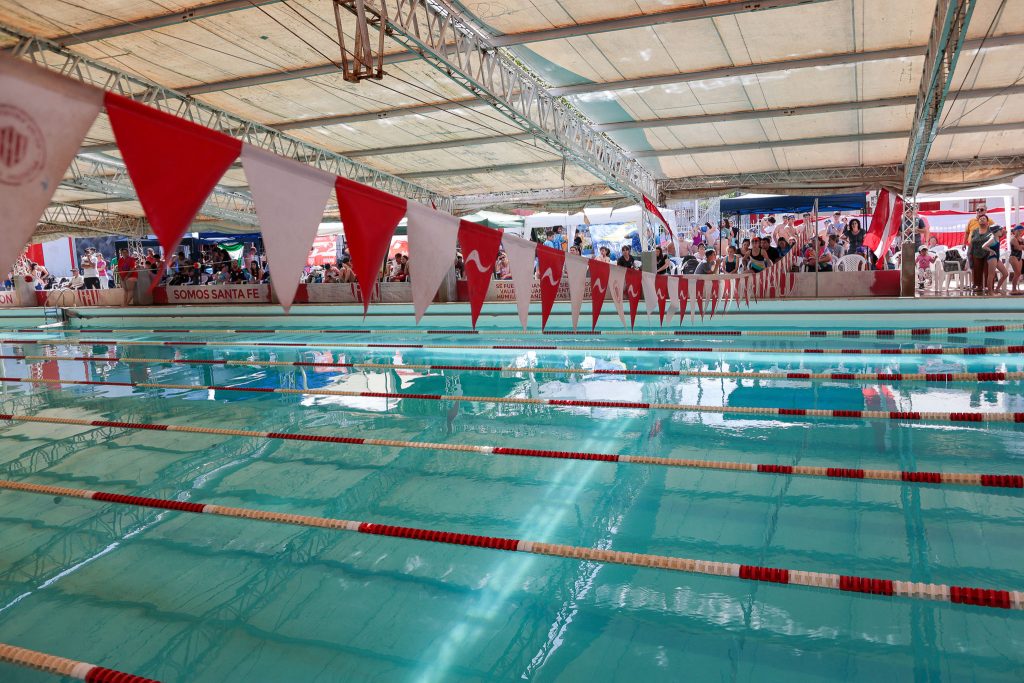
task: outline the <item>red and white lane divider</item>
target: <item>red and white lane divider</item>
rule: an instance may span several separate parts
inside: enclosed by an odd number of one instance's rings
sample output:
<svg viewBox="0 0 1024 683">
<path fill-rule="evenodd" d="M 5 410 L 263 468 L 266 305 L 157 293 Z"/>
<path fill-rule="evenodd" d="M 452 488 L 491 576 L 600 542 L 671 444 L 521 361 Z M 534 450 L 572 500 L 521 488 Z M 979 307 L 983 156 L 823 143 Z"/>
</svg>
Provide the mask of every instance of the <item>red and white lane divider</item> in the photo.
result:
<svg viewBox="0 0 1024 683">
<path fill-rule="evenodd" d="M 56 675 L 85 681 L 89 683 L 160 683 L 154 680 L 84 662 L 77 661 L 3 643 L 0 643 L 0 661 L 23 667 L 42 671 Z"/>
<path fill-rule="evenodd" d="M 331 435 L 269 432 L 150 423 L 145 423 L 7 414 L 0 414 L 0 420 L 128 429 L 176 432 L 366 446 L 406 448 L 467 453 L 482 455 L 515 456 L 647 465 L 695 469 L 725 470 L 776 475 L 792 475 L 839 479 L 890 481 L 918 484 L 939 484 L 1024 489 L 1024 476 L 951 472 L 926 472 L 749 463 L 672 458 L 638 455 L 625 455 L 496 446 L 407 441 Z M 289 389 L 287 393 L 319 393 Z M 39 380 L 35 383 L 61 383 L 55 380 Z M 165 386 L 138 384 L 123 383 L 127 386 Z M 184 385 L 195 390 L 207 388 Z M 76 382 L 86 384 L 99 382 Z"/>
<path fill-rule="evenodd" d="M 479 330 L 467 329 L 356 329 L 248 328 L 232 329 L 210 328 L 159 328 L 147 329 L 129 328 L 115 329 L 83 328 L 79 330 L 67 330 L 66 333 L 87 334 L 91 333 L 174 334 L 343 334 L 388 335 L 432 334 L 441 335 L 469 335 L 492 334 L 507 336 L 662 336 L 669 334 L 680 336 L 833 337 L 877 337 L 881 338 L 945 336 L 975 333 L 996 333 L 1024 331 L 1024 324 L 985 325 L 984 326 L 845 330 L 818 329 L 800 330 L 774 330 L 768 329 L 734 330 L 727 329 L 627 330 L 576 331 L 565 330 L 528 331 L 512 329 Z M 23 333 L 37 333 L 38 327 L 16 330 Z"/>
<path fill-rule="evenodd" d="M 44 495 L 72 497 L 119 504 L 212 515 L 409 539 L 441 544 L 448 544 L 551 556 L 603 563 L 610 563 L 781 584 L 796 585 L 826 590 L 879 595 L 1005 609 L 1024 610 L 1024 592 L 1001 589 L 972 587 L 873 578 L 714 561 L 635 553 L 498 537 L 285 513 L 201 503 L 144 497 L 104 492 L 0 480 L 0 488 Z"/>
<path fill-rule="evenodd" d="M 378 349 L 398 350 L 407 349 L 488 350 L 543 351 L 593 351 L 677 353 L 758 354 L 896 355 L 999 355 L 1024 354 L 1024 345 L 978 347 L 874 348 L 825 349 L 821 348 L 778 348 L 639 346 L 539 345 L 534 344 L 504 345 L 349 343 L 263 342 L 239 341 L 183 341 L 149 340 L 86 339 L 70 340 L 37 338 L 33 339 L 0 339 L 0 344 L 23 345 L 97 345 L 186 347 L 191 346 L 268 347 Z"/>
<path fill-rule="evenodd" d="M 1024 372 L 1006 372 L 1002 371 L 947 373 L 817 373 L 796 371 L 782 372 L 767 372 L 753 371 L 745 372 L 715 371 L 621 369 L 607 369 L 568 367 L 473 366 L 465 365 L 372 363 L 368 362 L 266 361 L 252 360 L 139 358 L 125 358 L 117 356 L 59 356 L 16 354 L 0 354 L 0 360 L 114 362 L 149 365 L 158 364 L 181 364 L 265 367 L 290 367 L 343 368 L 374 370 L 413 370 L 479 372 L 569 374 L 628 376 L 649 376 L 726 379 L 858 381 L 885 382 L 899 382 L 916 381 L 950 383 L 955 382 L 981 382 L 1012 381 L 1024 379 Z"/>
<path fill-rule="evenodd" d="M 1024 423 L 1024 412 L 940 412 L 840 410 L 705 405 L 619 401 L 533 398 L 496 396 L 477 396 L 336 390 L 332 389 L 296 389 L 265 387 L 241 387 L 209 385 L 143 383 L 86 380 L 0 377 L 0 382 L 13 382 L 34 384 L 116 386 L 163 389 L 234 391 L 238 392 L 341 396 L 367 398 L 408 399 L 483 403 L 495 403 L 567 407 L 610 408 L 764 416 L 798 416 L 855 419 L 878 419 L 904 421 L 968 422 L 999 422 Z"/>
</svg>

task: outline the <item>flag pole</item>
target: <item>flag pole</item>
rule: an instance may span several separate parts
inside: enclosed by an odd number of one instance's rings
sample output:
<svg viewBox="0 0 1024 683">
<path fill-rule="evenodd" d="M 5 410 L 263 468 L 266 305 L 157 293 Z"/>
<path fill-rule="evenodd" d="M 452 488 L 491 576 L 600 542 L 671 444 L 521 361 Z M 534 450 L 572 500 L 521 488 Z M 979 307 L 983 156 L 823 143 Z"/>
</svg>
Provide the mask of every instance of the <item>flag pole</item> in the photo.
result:
<svg viewBox="0 0 1024 683">
<path fill-rule="evenodd" d="M 819 229 L 818 216 L 818 198 L 815 198 L 812 213 L 812 219 L 815 225 L 815 233 L 814 242 L 812 249 L 815 256 L 815 297 L 819 298 L 819 285 L 820 263 L 820 253 L 818 250 L 818 233 Z"/>
</svg>

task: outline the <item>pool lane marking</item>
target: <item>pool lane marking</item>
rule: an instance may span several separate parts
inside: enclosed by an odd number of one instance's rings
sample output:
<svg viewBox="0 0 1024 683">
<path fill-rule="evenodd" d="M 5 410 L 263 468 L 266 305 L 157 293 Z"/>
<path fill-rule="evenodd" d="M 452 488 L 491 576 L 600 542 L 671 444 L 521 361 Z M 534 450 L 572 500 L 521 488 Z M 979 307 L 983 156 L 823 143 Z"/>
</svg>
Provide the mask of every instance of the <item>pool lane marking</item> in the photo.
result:
<svg viewBox="0 0 1024 683">
<path fill-rule="evenodd" d="M 505 336 L 666 336 L 751 336 L 768 337 L 779 336 L 802 337 L 920 337 L 958 335 L 974 333 L 995 333 L 1024 331 L 1024 324 L 1004 324 L 986 326 L 849 330 L 814 329 L 804 330 L 772 330 L 768 329 L 738 330 L 708 328 L 688 330 L 618 330 L 586 331 L 560 330 L 530 331 L 523 330 L 418 329 L 362 329 L 246 328 L 233 329 L 207 328 L 188 329 L 182 328 L 155 328 L 151 329 L 131 328 L 116 329 L 84 328 L 65 331 L 76 334 L 103 333 L 126 333 L 151 334 L 160 333 L 183 334 L 287 334 L 291 333 L 312 334 L 349 334 L 394 335 L 422 334 L 463 335 L 495 334 Z M 15 330 L 22 333 L 37 333 L 38 327 Z"/>
<path fill-rule="evenodd" d="M 65 658 L 7 644 L 0 642 L 0 661 L 57 675 L 86 681 L 88 683 L 160 683 L 154 680 L 80 661 Z"/>
<path fill-rule="evenodd" d="M 1024 354 L 1024 345 L 922 348 L 906 349 L 897 347 L 870 349 L 834 349 L 812 348 L 798 349 L 776 348 L 638 346 L 536 345 L 397 344 L 377 343 L 320 343 L 286 342 L 218 341 L 195 341 L 87 339 L 70 340 L 40 339 L 0 339 L 0 344 L 23 345 L 101 345 L 185 347 L 189 346 L 264 347 L 383 349 L 391 350 L 412 349 L 559 351 L 591 351 L 736 354 L 741 353 L 767 354 L 890 355 L 995 355 Z"/>
<path fill-rule="evenodd" d="M 0 480 L 0 488 L 43 495 L 72 497 L 118 504 L 228 517 L 416 540 L 428 542 L 552 556 L 592 562 L 609 563 L 788 585 L 796 585 L 827 590 L 909 598 L 1003 609 L 1024 610 L 1024 592 L 1018 591 L 872 578 L 658 555 L 636 553 L 499 537 L 295 514 L 203 503 L 152 498 L 105 492 Z"/>
<path fill-rule="evenodd" d="M 748 463 L 671 458 L 640 455 L 625 455 L 491 446 L 376 439 L 372 438 L 211 428 L 159 423 L 145 423 L 7 414 L 0 414 L 0 420 L 176 432 L 368 446 L 422 449 L 493 455 L 532 457 L 566 460 L 596 461 L 694 469 L 724 470 L 777 475 L 794 475 L 826 478 L 889 481 L 919 484 L 940 484 L 1024 489 L 1024 475 L 1004 475 L 955 472 L 926 472 Z M 35 384 L 60 384 L 55 380 L 33 380 Z M 161 387 L 169 385 L 133 385 L 129 383 L 109 383 L 121 386 L 148 386 Z M 278 390 L 289 393 L 319 393 L 299 390 Z M 99 382 L 78 381 L 77 384 L 104 384 Z M 191 389 L 206 389 L 210 387 L 182 386 Z"/>
<path fill-rule="evenodd" d="M 1024 372 L 1004 372 L 998 371 L 963 373 L 815 373 L 794 371 L 786 372 L 743 372 L 717 371 L 601 369 L 574 367 L 473 366 L 436 364 L 407 364 L 356 362 L 276 361 L 211 359 L 124 358 L 115 356 L 60 356 L 13 354 L 0 354 L 0 360 L 52 361 L 119 362 L 130 364 L 182 364 L 269 367 L 304 367 L 385 370 L 414 370 L 480 372 L 572 374 L 627 376 L 633 375 L 694 378 L 777 379 L 891 382 L 918 381 L 947 383 L 956 382 L 1016 381 L 1024 379 Z"/>
</svg>

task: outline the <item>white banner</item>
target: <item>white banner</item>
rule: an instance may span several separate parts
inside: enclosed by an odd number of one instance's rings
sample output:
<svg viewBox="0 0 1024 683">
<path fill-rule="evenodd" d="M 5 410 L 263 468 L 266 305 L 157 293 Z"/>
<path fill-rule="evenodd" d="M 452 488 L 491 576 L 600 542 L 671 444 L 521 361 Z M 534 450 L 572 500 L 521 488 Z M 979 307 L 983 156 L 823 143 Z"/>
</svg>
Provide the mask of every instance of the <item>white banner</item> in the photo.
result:
<svg viewBox="0 0 1024 683">
<path fill-rule="evenodd" d="M 260 285 L 207 285 L 172 287 L 165 287 L 167 304 L 225 304 L 248 303 L 271 303 L 271 290 L 270 285 L 262 284 Z"/>
<path fill-rule="evenodd" d="M 576 330 L 582 303 L 585 297 L 589 294 L 587 284 L 588 263 L 586 259 L 569 253 L 566 258 L 565 265 L 566 275 L 559 287 L 559 299 L 561 294 L 561 284 L 568 284 L 572 313 L 572 328 Z"/>
<path fill-rule="evenodd" d="M 615 308 L 623 327 L 627 327 L 627 323 L 623 307 L 623 299 L 626 268 L 613 264 L 610 266 L 609 283 L 609 292 L 612 298 Z"/>
</svg>

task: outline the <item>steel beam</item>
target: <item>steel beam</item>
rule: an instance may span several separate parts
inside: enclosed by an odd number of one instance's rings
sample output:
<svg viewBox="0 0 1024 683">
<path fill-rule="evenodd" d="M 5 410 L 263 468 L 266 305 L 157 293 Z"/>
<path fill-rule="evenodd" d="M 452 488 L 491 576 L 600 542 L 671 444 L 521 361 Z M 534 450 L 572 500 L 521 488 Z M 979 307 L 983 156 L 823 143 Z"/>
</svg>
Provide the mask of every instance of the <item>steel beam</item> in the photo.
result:
<svg viewBox="0 0 1024 683">
<path fill-rule="evenodd" d="M 661 12 L 573 25 L 565 27 L 524 32 L 493 37 L 490 42 L 496 47 L 505 47 L 614 31 L 646 27 L 662 24 L 711 19 L 740 14 L 747 14 L 774 9 L 784 9 L 822 2 L 827 0 L 743 0 L 736 2 L 728 2 L 707 6 L 691 7 Z"/>
<path fill-rule="evenodd" d="M 238 138 L 244 142 L 308 164 L 337 175 L 349 178 L 358 178 L 364 183 L 395 195 L 435 205 L 443 210 L 452 205 L 449 199 L 429 190 L 266 126 L 200 102 L 175 91 L 64 49 L 52 41 L 26 35 L 0 23 L 0 33 L 16 38 L 18 42 L 13 51 L 15 56 L 45 67 L 84 83 L 126 96 L 171 114 Z"/>
<path fill-rule="evenodd" d="M 660 195 L 705 193 L 718 194 L 735 189 L 806 187 L 811 191 L 828 190 L 837 187 L 861 187 L 865 189 L 903 184 L 903 163 L 881 165 L 848 167 L 784 170 L 698 176 L 660 180 L 659 185 Z M 969 175 L 977 171 L 999 170 L 1009 174 L 1024 173 L 1024 155 L 995 156 L 928 163 L 926 173 L 936 172 L 959 173 L 967 180 Z"/>
<path fill-rule="evenodd" d="M 282 0 L 223 0 L 212 4 L 202 5 L 179 11 L 156 16 L 62 36 L 52 39 L 56 42 L 66 46 L 89 42 L 172 26 L 218 15 L 277 3 Z"/>
<path fill-rule="evenodd" d="M 906 139 L 909 131 L 899 130 L 873 133 L 762 141 L 693 147 L 638 151 L 631 153 L 638 158 L 655 158 L 671 156 L 689 156 L 701 154 L 724 153 L 764 149 L 787 148 L 826 144 L 851 143 Z M 413 179 L 465 175 L 474 175 L 506 171 L 528 170 L 558 166 L 562 163 L 561 158 L 544 161 L 446 169 L 401 174 L 402 178 Z M 1024 121 L 995 124 L 986 124 L 974 126 L 964 126 L 941 130 L 938 135 L 956 135 L 1011 131 L 1024 131 Z"/>
<path fill-rule="evenodd" d="M 706 70 L 604 82 L 589 83 L 551 88 L 550 93 L 556 96 L 569 96 L 676 84 L 725 78 L 765 74 L 798 69 L 828 67 L 869 62 L 920 57 L 926 53 L 927 46 L 911 47 L 847 53 L 821 57 L 802 58 L 741 66 L 720 67 Z M 1024 45 L 1024 33 L 990 38 L 984 42 L 985 49 L 999 47 Z M 982 46 L 982 39 L 964 41 L 963 50 L 975 50 Z"/>
<path fill-rule="evenodd" d="M 116 201 L 137 201 L 138 197 L 123 163 L 101 158 L 97 155 L 78 155 L 73 161 L 61 182 L 62 186 L 74 189 L 102 194 Z M 200 214 L 234 223 L 243 226 L 254 226 L 258 225 L 254 204 L 247 194 L 229 191 L 216 186 L 200 210 Z"/>
<path fill-rule="evenodd" d="M 140 237 L 152 232 L 149 223 L 145 218 L 61 203 L 53 203 L 43 212 L 34 236 L 76 233 L 80 234 L 86 232 L 98 235 L 118 235 Z"/>
<path fill-rule="evenodd" d="M 483 32 L 446 6 L 432 0 L 379 0 L 386 9 L 386 23 L 390 37 L 416 53 L 428 64 L 484 101 L 519 128 L 549 146 L 569 161 L 582 167 L 613 188 L 637 200 L 641 194 L 651 195 L 657 190 L 651 173 L 612 140 L 592 128 L 592 122 L 584 115 L 549 93 L 539 79 L 489 43 Z"/>
<path fill-rule="evenodd" d="M 457 213 L 463 214 L 491 207 L 527 206 L 534 207 L 538 206 L 548 209 L 559 206 L 589 205 L 624 199 L 622 195 L 604 185 L 590 185 L 536 190 L 512 191 L 454 196 Z"/>
<path fill-rule="evenodd" d="M 910 133 L 906 159 L 903 192 L 905 198 L 915 198 L 932 144 L 938 131 L 939 119 L 944 107 L 960 52 L 964 46 L 969 23 L 977 0 L 938 0 L 935 12 L 916 104 L 913 128 Z M 913 225 L 905 227 L 905 237 L 913 232 Z"/>
</svg>

